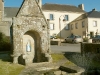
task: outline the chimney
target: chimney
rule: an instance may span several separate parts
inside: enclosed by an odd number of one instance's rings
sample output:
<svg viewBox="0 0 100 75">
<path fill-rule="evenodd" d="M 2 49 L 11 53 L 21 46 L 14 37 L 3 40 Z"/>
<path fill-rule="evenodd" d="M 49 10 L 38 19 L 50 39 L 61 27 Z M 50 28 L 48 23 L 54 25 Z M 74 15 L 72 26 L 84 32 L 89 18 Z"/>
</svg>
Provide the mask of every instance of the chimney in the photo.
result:
<svg viewBox="0 0 100 75">
<path fill-rule="evenodd" d="M 78 5 L 79 8 L 83 10 L 84 10 L 84 4 L 82 4 Z"/>
<path fill-rule="evenodd" d="M 92 8 L 92 11 L 96 11 L 95 7 L 93 10 Z"/>
<path fill-rule="evenodd" d="M 38 5 L 39 3 L 40 8 L 42 8 L 42 0 L 38 0 Z"/>
</svg>

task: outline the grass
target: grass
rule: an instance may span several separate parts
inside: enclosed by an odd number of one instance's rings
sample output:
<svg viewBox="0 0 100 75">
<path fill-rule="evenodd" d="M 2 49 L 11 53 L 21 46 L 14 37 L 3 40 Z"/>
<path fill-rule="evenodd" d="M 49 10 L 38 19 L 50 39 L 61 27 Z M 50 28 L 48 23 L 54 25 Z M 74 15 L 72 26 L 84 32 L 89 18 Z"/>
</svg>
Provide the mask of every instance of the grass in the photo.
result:
<svg viewBox="0 0 100 75">
<path fill-rule="evenodd" d="M 18 75 L 24 68 L 24 66 L 16 64 L 11 64 L 11 62 L 7 62 L 0 60 L 0 74 L 3 75 Z"/>
<path fill-rule="evenodd" d="M 9 52 L 7 56 L 7 52 L 5 56 L 5 54 L 3 55 L 0 54 L 0 75 L 19 75 L 21 71 L 25 68 L 25 66 L 17 64 L 14 64 L 8 61 L 12 61 L 11 60 L 9 57 Z M 60 61 L 61 60 L 65 59 L 64 55 L 62 54 L 52 54 L 53 62 L 55 62 L 55 63 Z M 65 60 L 66 62 L 66 64 L 71 64 L 71 62 Z"/>
<path fill-rule="evenodd" d="M 96 66 L 96 68 L 100 68 L 100 62 L 95 61 L 96 59 L 93 61 L 92 62 L 94 63 L 89 62 L 90 59 L 91 62 L 90 55 L 86 56 L 88 57 L 86 59 L 85 57 L 80 55 L 81 54 L 69 54 L 71 55 L 65 54 L 51 54 L 51 55 L 53 59 L 53 63 L 56 63 L 61 62 L 60 66 L 61 65 L 68 66 L 77 66 L 84 67 L 88 68 L 89 67 L 89 63 L 90 63 L 90 68 L 91 66 L 95 68 Z M 10 62 L 6 60 L 8 60 L 10 59 L 6 57 L 8 56 L 4 57 L 3 55 L 4 59 L 2 61 L 0 58 L 0 75 L 19 75 L 21 71 L 25 68 L 25 66 L 17 64 L 13 64 Z M 61 63 L 64 62 L 64 64 Z M 65 56 L 66 55 L 68 56 Z"/>
<path fill-rule="evenodd" d="M 61 61 L 59 60 L 66 58 L 62 55 L 64 54 L 51 54 L 53 61 L 54 62 L 56 62 Z"/>
<path fill-rule="evenodd" d="M 51 54 L 53 60 L 53 63 L 56 63 L 61 61 L 64 62 L 65 64 L 62 64 L 66 66 L 67 65 L 67 66 L 76 66 L 73 62 L 69 61 L 63 54 Z M 63 61 L 62 61 L 63 60 Z"/>
<path fill-rule="evenodd" d="M 15 64 L 14 65 L 11 61 L 10 55 L 9 57 L 9 52 L 5 53 L 0 53 L 0 75 L 19 75 L 21 71 L 25 68 L 23 65 Z"/>
</svg>

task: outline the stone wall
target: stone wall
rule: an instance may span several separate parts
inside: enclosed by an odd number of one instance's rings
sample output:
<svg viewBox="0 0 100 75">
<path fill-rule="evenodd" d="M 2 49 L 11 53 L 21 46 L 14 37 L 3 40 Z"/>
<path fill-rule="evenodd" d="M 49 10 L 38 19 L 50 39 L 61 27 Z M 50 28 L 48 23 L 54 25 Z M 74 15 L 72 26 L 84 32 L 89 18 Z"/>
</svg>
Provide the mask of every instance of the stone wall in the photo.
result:
<svg viewBox="0 0 100 75">
<path fill-rule="evenodd" d="M 10 36 L 10 32 L 11 22 L 6 21 L 2 21 L 1 23 L 0 21 L 0 32 L 1 32 L 7 36 Z"/>
<path fill-rule="evenodd" d="M 3 11 L 4 7 L 3 4 L 3 0 L 0 0 L 0 22 L 2 19 L 3 15 Z"/>
<path fill-rule="evenodd" d="M 81 53 L 84 54 L 89 53 L 100 54 L 100 44 L 92 43 L 81 43 Z"/>
</svg>

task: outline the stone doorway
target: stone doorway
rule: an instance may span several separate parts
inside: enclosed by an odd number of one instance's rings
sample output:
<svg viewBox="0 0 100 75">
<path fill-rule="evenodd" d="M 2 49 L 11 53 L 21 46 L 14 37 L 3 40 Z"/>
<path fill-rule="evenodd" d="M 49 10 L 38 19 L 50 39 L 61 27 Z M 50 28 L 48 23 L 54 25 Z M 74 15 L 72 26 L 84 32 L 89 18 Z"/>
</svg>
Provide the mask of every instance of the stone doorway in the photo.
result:
<svg viewBox="0 0 100 75">
<path fill-rule="evenodd" d="M 39 62 L 39 58 L 37 61 L 37 57 L 38 58 L 40 57 L 37 55 L 41 55 L 40 52 L 41 54 L 40 41 L 40 37 L 38 33 L 39 32 L 33 31 L 27 31 L 23 36 L 23 56 L 22 56 L 25 61 L 24 60 L 25 64 L 35 63 L 33 62 Z M 23 63 L 22 62 L 22 64 L 23 64 Z"/>
<path fill-rule="evenodd" d="M 23 38 L 23 54 L 24 54 L 23 58 L 26 59 L 25 62 L 26 63 L 33 63 L 33 61 L 35 54 L 35 47 L 34 38 L 33 38 L 29 35 L 24 35 Z"/>
</svg>

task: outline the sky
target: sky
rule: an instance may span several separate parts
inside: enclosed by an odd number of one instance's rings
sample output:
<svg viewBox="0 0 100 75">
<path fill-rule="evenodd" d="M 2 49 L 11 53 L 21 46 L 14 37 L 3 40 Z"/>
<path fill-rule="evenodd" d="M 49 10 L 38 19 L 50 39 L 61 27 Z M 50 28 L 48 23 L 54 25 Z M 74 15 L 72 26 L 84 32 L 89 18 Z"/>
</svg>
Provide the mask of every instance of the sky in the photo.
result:
<svg viewBox="0 0 100 75">
<path fill-rule="evenodd" d="M 63 4 L 71 5 L 78 6 L 80 4 L 84 4 L 85 11 L 89 12 L 90 11 L 95 8 L 97 11 L 100 11 L 100 0 L 42 0 L 42 4 L 49 3 Z M 20 7 L 21 4 L 23 0 L 4 0 L 4 3 L 5 7 Z"/>
</svg>

